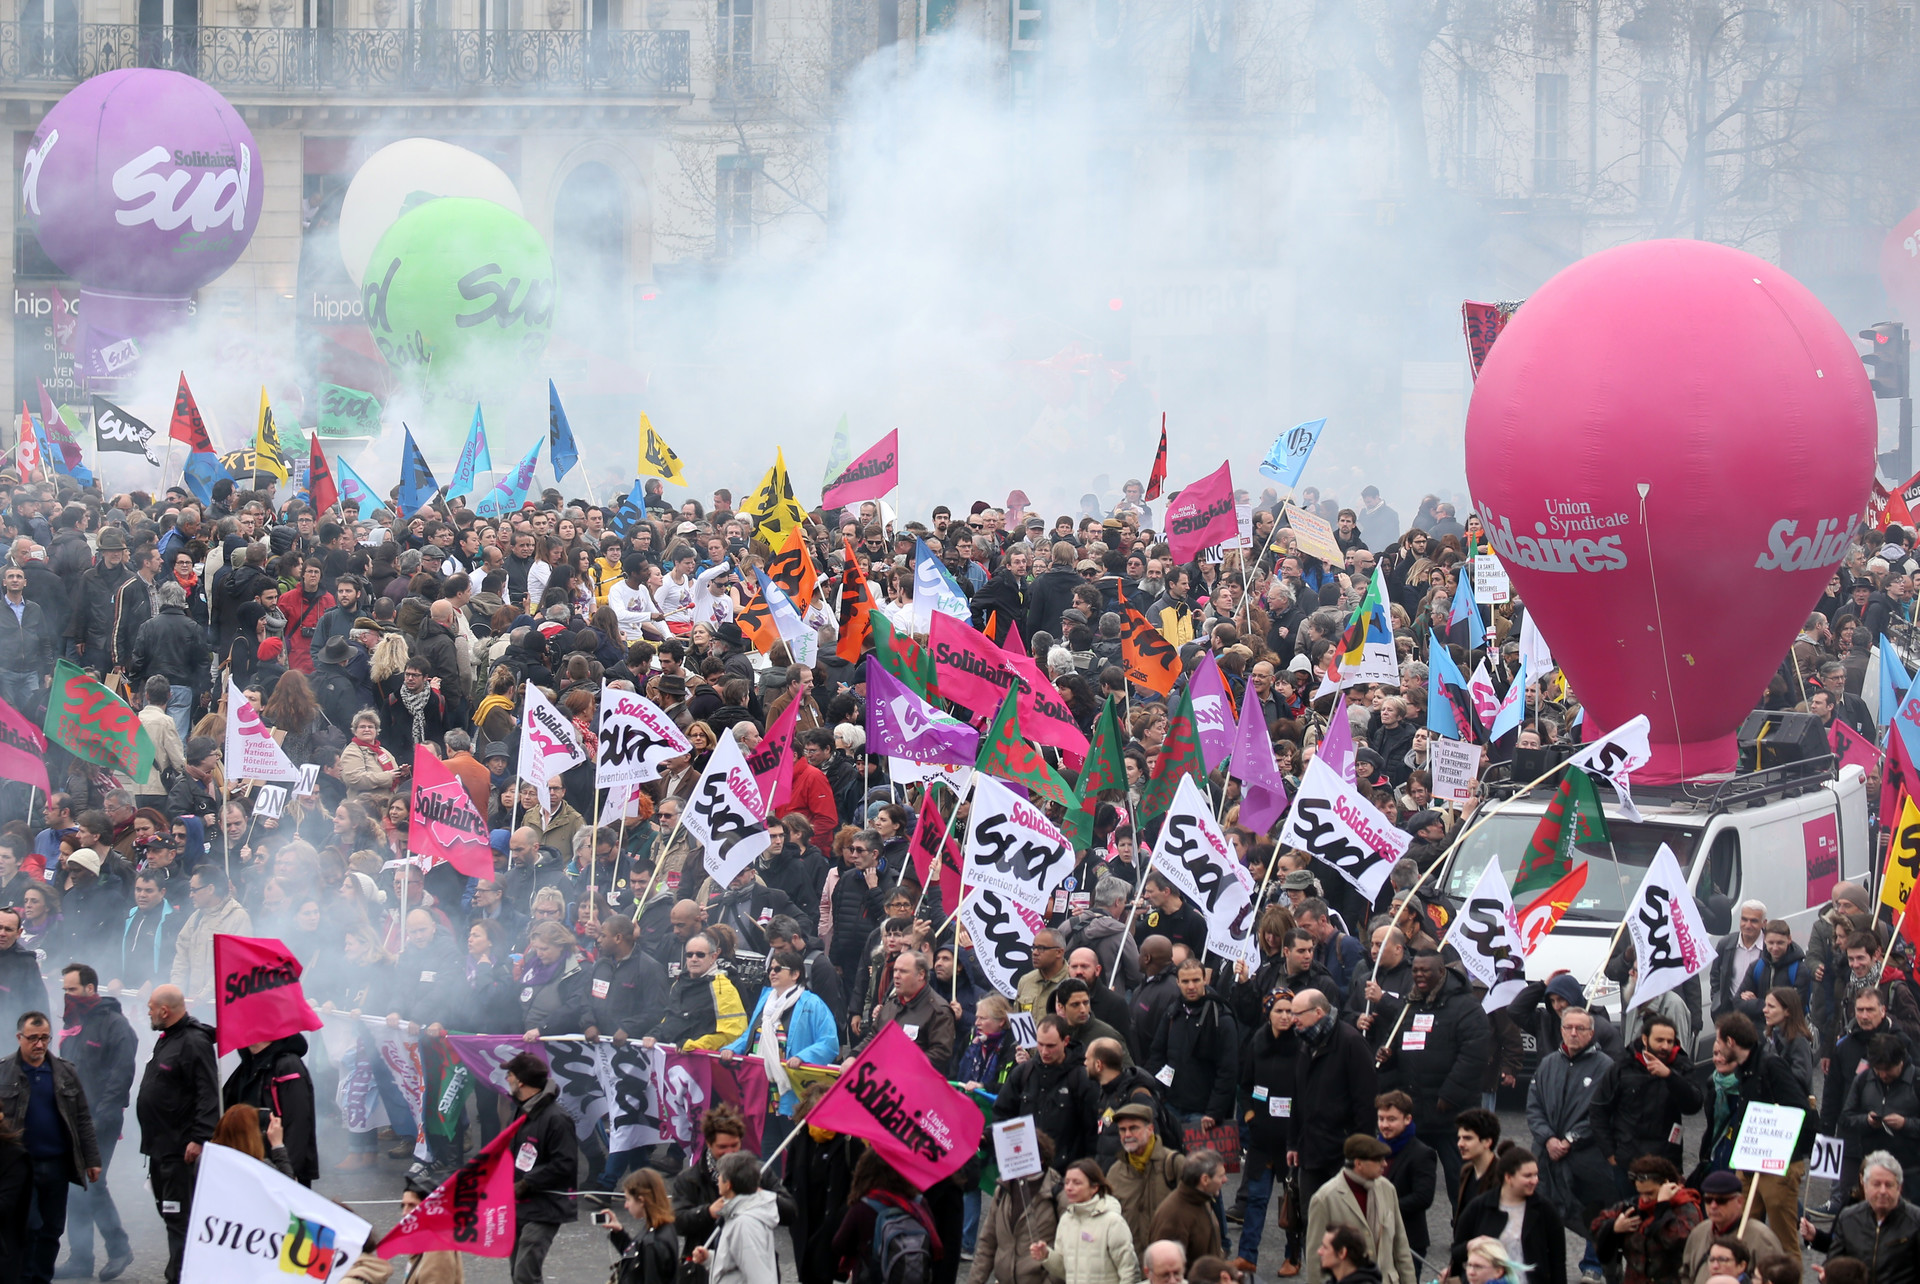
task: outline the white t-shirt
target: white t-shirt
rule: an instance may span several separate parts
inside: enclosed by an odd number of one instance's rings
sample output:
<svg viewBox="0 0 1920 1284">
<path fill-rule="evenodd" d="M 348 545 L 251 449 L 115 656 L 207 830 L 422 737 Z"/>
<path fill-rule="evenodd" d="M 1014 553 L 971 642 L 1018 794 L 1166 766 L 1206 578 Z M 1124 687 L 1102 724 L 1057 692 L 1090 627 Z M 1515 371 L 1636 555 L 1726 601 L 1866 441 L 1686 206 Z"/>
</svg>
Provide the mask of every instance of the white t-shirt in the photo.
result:
<svg viewBox="0 0 1920 1284">
<path fill-rule="evenodd" d="M 1500 1203 L 1500 1208 L 1507 1216 L 1507 1222 L 1498 1237 L 1505 1248 L 1509 1259 L 1514 1262 L 1520 1262 L 1525 1260 L 1521 1250 L 1523 1225 L 1526 1208 L 1525 1202 L 1510 1204 L 1503 1199 Z"/>
</svg>

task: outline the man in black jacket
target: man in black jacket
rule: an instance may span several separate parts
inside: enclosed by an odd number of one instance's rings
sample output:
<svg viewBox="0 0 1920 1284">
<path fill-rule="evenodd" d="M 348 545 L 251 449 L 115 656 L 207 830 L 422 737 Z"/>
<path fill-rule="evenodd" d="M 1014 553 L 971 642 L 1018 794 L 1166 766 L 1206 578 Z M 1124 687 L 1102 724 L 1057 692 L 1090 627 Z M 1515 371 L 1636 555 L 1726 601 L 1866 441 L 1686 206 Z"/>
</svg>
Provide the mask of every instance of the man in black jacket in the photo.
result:
<svg viewBox="0 0 1920 1284">
<path fill-rule="evenodd" d="M 84 1186 L 100 1177 L 101 1163 L 86 1097 L 74 1063 L 51 1055 L 51 1024 L 45 1013 L 29 1012 L 17 1021 L 18 1052 L 0 1061 L 0 1114 L 20 1131 L 32 1172 L 27 1200 L 33 1233 L 21 1246 L 25 1250 L 18 1277 L 30 1284 L 44 1284 L 52 1278 L 66 1221 L 69 1185 Z"/>
<path fill-rule="evenodd" d="M 132 574 L 128 564 L 127 542 L 124 531 L 119 526 L 107 526 L 98 537 L 98 562 L 81 576 L 69 632 L 83 662 L 100 676 L 111 666 L 111 650 L 114 607 L 120 588 Z"/>
<path fill-rule="evenodd" d="M 1413 963 L 1413 989 L 1407 1004 L 1408 1016 L 1394 1040 L 1383 1049 L 1382 1088 L 1403 1088 L 1414 1100 L 1417 1125 L 1427 1135 L 1442 1139 L 1455 1133 L 1454 1117 L 1459 1110 L 1476 1103 L 1493 1049 L 1491 1026 L 1480 1000 L 1459 974 L 1447 968 L 1436 951 L 1417 953 Z M 1460 1162 L 1456 1148 L 1441 1146 L 1438 1153 L 1451 1190 L 1457 1184 Z"/>
<path fill-rule="evenodd" d="M 1027 611 L 1021 623 L 1025 630 L 1024 638 L 1031 640 L 1037 632 L 1045 632 L 1054 637 L 1061 635 L 1061 618 L 1064 612 L 1073 606 L 1074 592 L 1084 581 L 1073 568 L 1076 556 L 1075 545 L 1062 541 L 1051 546 L 1051 566 L 1031 582 L 1026 591 Z"/>
<path fill-rule="evenodd" d="M 149 1159 L 149 1179 L 158 1212 L 167 1229 L 169 1256 L 165 1274 L 166 1284 L 179 1284 L 181 1263 L 190 1217 L 197 1160 L 218 1125 L 221 1109 L 214 1030 L 188 1015 L 181 988 L 167 983 L 156 988 L 147 1000 L 151 1028 L 161 1032 L 145 1068 L 136 1104 L 136 1116 L 142 1132 L 141 1153 Z"/>
<path fill-rule="evenodd" d="M 56 634 L 41 606 L 25 597 L 26 577 L 22 568 L 9 565 L 0 574 L 0 590 L 4 590 L 4 602 L 0 604 L 0 696 L 27 718 L 38 722 L 44 707 L 43 693 L 52 674 L 57 648 Z"/>
<path fill-rule="evenodd" d="M 545 1260 L 561 1225 L 578 1220 L 573 1197 L 578 1171 L 578 1146 L 573 1123 L 559 1105 L 555 1085 L 550 1084 L 547 1064 L 525 1051 L 511 1058 L 504 1067 L 508 1090 L 524 1122 L 514 1139 L 515 1167 L 516 1236 L 511 1257 L 511 1273 L 514 1284 L 541 1284 Z"/>
<path fill-rule="evenodd" d="M 1627 1055 L 1605 1070 L 1590 1102 L 1589 1121 L 1596 1146 L 1617 1173 L 1625 1173 L 1633 1160 L 1647 1154 L 1662 1156 L 1684 1171 L 1682 1146 L 1678 1140 L 1683 1116 L 1700 1112 L 1705 1099 L 1690 1059 L 1680 1045 L 1676 1026 L 1663 1015 L 1649 1014 L 1643 1018 L 1641 1035 Z"/>
<path fill-rule="evenodd" d="M 1180 998 L 1177 977 L 1172 965 L 1172 944 L 1167 937 L 1155 934 L 1144 938 L 1140 943 L 1140 960 L 1143 978 L 1130 997 L 1129 1007 L 1134 1045 L 1138 1050 L 1137 1061 L 1144 1061 L 1168 1010 Z"/>
<path fill-rule="evenodd" d="M 157 584 L 159 561 L 157 545 L 145 543 L 131 551 L 130 561 L 135 573 L 121 585 L 115 600 L 113 621 L 111 669 L 125 672 L 131 669 L 135 642 L 140 628 L 155 612 L 153 592 Z"/>
<path fill-rule="evenodd" d="M 1239 1056 L 1239 1028 L 1223 1000 L 1208 988 L 1205 968 L 1197 957 L 1182 962 L 1176 975 L 1181 997 L 1171 1008 L 1151 1044 L 1146 1067 L 1168 1085 L 1167 1102 L 1186 1125 L 1198 1124 L 1209 1130 L 1222 1121 L 1232 1120 Z"/>
<path fill-rule="evenodd" d="M 1317 1190 L 1340 1171 L 1344 1163 L 1344 1143 L 1348 1136 L 1369 1133 L 1376 1124 L 1377 1074 L 1373 1050 L 1360 1032 L 1334 1017 L 1331 998 L 1321 991 L 1309 990 L 1293 995 L 1294 1031 L 1307 1050 L 1298 1070 L 1295 1099 L 1291 1105 L 1292 1128 L 1288 1165 L 1302 1170 L 1302 1190 Z"/>
<path fill-rule="evenodd" d="M 1083 1064 L 1071 1055 L 1071 1036 L 1064 1020 L 1056 1014 L 1042 1017 L 1037 1023 L 1038 1054 L 1011 1068 L 995 1100 L 994 1120 L 1003 1121 L 1026 1115 L 1033 1115 L 1036 1127 L 1055 1140 L 1054 1169 L 1062 1172 L 1070 1162 L 1093 1155 L 1097 1139 L 1095 1128 L 1099 1112 L 1099 1094 L 1089 1080 Z"/>
<path fill-rule="evenodd" d="M 295 1179 L 310 1187 L 319 1175 L 314 1088 L 304 1059 L 309 1047 L 303 1034 L 295 1033 L 276 1040 L 255 1043 L 239 1050 L 240 1064 L 223 1086 L 223 1106 L 246 1105 L 269 1111 L 281 1120 L 287 1157 Z"/>
<path fill-rule="evenodd" d="M 702 1155 L 675 1175 L 670 1184 L 670 1196 L 683 1259 L 680 1278 L 683 1284 L 699 1284 L 706 1279 L 706 1267 L 683 1260 L 691 1248 L 708 1243 L 717 1228 L 725 1204 L 720 1194 L 716 1170 L 719 1160 L 742 1150 L 747 1124 L 738 1107 L 722 1102 L 709 1109 L 701 1120 Z M 774 1191 L 782 1225 L 794 1225 L 799 1219 L 799 1209 L 792 1196 L 768 1174 L 763 1179 L 768 1190 Z"/>
<path fill-rule="evenodd" d="M 62 972 L 65 1007 L 60 1053 L 76 1069 L 93 1122 L 101 1177 L 70 1197 L 67 1233 L 69 1254 L 60 1274 L 86 1278 L 93 1274 L 95 1229 L 104 1240 L 108 1259 L 101 1276 L 110 1280 L 122 1273 L 132 1261 L 129 1241 L 106 1180 L 120 1136 L 133 1081 L 137 1039 L 116 997 L 99 995 L 97 974 L 91 966 L 70 963 Z"/>
<path fill-rule="evenodd" d="M 172 579 L 160 584 L 153 594 L 158 612 L 141 625 L 135 637 L 128 679 L 138 686 L 152 676 L 165 676 L 172 692 L 168 707 L 185 742 L 191 728 L 194 701 L 205 693 L 210 681 L 209 652 L 204 628 L 186 615 L 184 589 Z"/>
<path fill-rule="evenodd" d="M 1378 1137 L 1393 1150 L 1385 1174 L 1394 1187 L 1412 1253 L 1425 1258 L 1430 1245 L 1428 1211 L 1434 1200 L 1438 1183 L 1438 1164 L 1436 1151 L 1416 1135 L 1410 1098 L 1402 1091 L 1389 1091 L 1376 1098 Z"/>
<path fill-rule="evenodd" d="M 1707 1167 L 1725 1169 L 1748 1107 L 1759 1102 L 1805 1109 L 1806 1095 L 1786 1061 L 1763 1045 L 1753 1023 L 1743 1014 L 1734 1012 L 1716 1022 L 1711 1069 L 1716 1076 L 1730 1074 L 1736 1078 L 1723 1103 L 1719 1087 L 1710 1088 L 1705 1104 L 1711 1122 L 1725 1116 L 1724 1128 L 1716 1133 L 1711 1124 L 1703 1145 Z M 1786 1172 L 1756 1174 L 1752 1190 L 1765 1209 L 1767 1223 L 1790 1256 L 1798 1261 L 1797 1200 L 1817 1128 L 1804 1119 Z"/>
<path fill-rule="evenodd" d="M 36 953 L 20 945 L 21 915 L 17 908 L 0 908 L 0 1028 L 15 1023 L 23 1013 L 48 1009 L 48 990 L 40 971 Z"/>
</svg>

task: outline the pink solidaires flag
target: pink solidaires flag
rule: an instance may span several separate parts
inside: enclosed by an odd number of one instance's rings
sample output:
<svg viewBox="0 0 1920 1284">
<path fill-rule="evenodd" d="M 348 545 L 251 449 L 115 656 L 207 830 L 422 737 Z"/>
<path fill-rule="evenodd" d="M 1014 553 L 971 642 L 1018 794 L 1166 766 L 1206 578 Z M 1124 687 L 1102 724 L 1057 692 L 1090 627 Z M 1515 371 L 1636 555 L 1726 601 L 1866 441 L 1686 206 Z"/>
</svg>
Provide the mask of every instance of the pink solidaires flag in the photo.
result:
<svg viewBox="0 0 1920 1284">
<path fill-rule="evenodd" d="M 1285 812 L 1289 797 L 1284 778 L 1275 764 L 1269 731 L 1260 702 L 1250 689 L 1242 707 L 1232 750 L 1230 773 L 1243 784 L 1239 824 L 1257 835 L 1265 835 Z"/>
<path fill-rule="evenodd" d="M 839 473 L 823 491 L 820 507 L 831 509 L 864 500 L 880 498 L 898 487 L 898 429 L 891 431 Z"/>
<path fill-rule="evenodd" d="M 979 1108 L 953 1088 L 898 1023 L 888 1023 L 813 1108 L 805 1121 L 811 1127 L 860 1137 L 909 1182 L 923 1191 L 956 1171 L 978 1151 L 984 1119 Z"/>
<path fill-rule="evenodd" d="M 26 783 L 45 793 L 51 791 L 46 761 L 47 745 L 43 732 L 5 701 L 0 701 L 0 776 Z"/>
<path fill-rule="evenodd" d="M 924 889 L 932 878 L 936 849 L 939 849 L 939 881 L 943 920 L 952 918 L 959 911 L 964 873 L 959 842 L 940 813 L 930 788 L 924 792 L 909 850 L 916 880 Z"/>
<path fill-rule="evenodd" d="M 931 622 L 929 645 L 935 665 L 935 686 L 940 697 L 954 701 L 975 714 L 992 716 L 1014 683 L 1014 673 L 1007 667 L 1006 654 L 982 633 L 965 623 L 936 611 Z M 1023 717 L 1022 730 L 1032 734 Z"/>
<path fill-rule="evenodd" d="M 416 746 L 413 762 L 410 819 L 407 840 L 409 855 L 426 858 L 429 866 L 444 860 L 465 876 L 487 879 L 494 876 L 494 863 L 487 822 L 476 810 L 462 781 L 427 749 Z"/>
<path fill-rule="evenodd" d="M 1071 754 L 1083 757 L 1090 749 L 1089 741 L 1079 728 L 1065 699 L 1043 672 L 1035 659 L 1018 651 L 1002 651 L 1003 662 L 1013 668 L 1024 681 L 1017 701 L 1023 735 L 1035 744 L 1054 747 Z"/>
<path fill-rule="evenodd" d="M 724 1062 L 709 1052 L 666 1049 L 662 1071 L 664 1090 L 659 1093 L 659 1126 L 663 1139 L 670 1136 L 682 1143 L 693 1161 L 699 1161 L 705 1143 L 700 1123 L 707 1110 L 721 1102 L 738 1107 L 747 1123 L 747 1134 L 742 1140 L 744 1148 L 757 1154 L 761 1148 L 770 1097 L 767 1070 L 760 1058 L 751 1056 Z"/>
<path fill-rule="evenodd" d="M 1869 776 L 1878 768 L 1878 755 L 1871 741 L 1836 717 L 1829 732 L 1830 746 L 1840 766 L 1844 767 L 1849 764 L 1858 764 Z"/>
<path fill-rule="evenodd" d="M 1238 525 L 1234 502 L 1234 492 L 1229 463 L 1223 463 L 1220 469 L 1182 489 L 1166 509 L 1165 520 L 1168 543 L 1175 560 L 1190 563 L 1204 550 L 1237 538 Z"/>
<path fill-rule="evenodd" d="M 215 934 L 213 942 L 214 970 L 218 979 L 215 997 L 218 1051 L 223 1056 L 235 1049 L 322 1027 L 322 1020 L 305 997 L 300 981 L 303 969 L 297 957 L 278 939 Z"/>
<path fill-rule="evenodd" d="M 1190 691 L 1205 767 L 1210 771 L 1225 761 L 1233 751 L 1235 734 L 1233 706 L 1212 651 L 1204 652 L 1191 681 Z"/>
<path fill-rule="evenodd" d="M 799 709 L 802 701 L 796 698 L 788 703 L 752 754 L 746 758 L 749 769 L 754 773 L 762 798 L 767 800 L 767 810 L 769 815 L 789 800 L 792 792 L 793 752 Z"/>
<path fill-rule="evenodd" d="M 483 1147 L 479 1154 L 449 1176 L 377 1243 L 375 1252 L 383 1258 L 434 1251 L 449 1251 L 484 1257 L 509 1257 L 517 1232 L 514 1189 L 516 1136 L 525 1120 L 520 1116 Z"/>
<path fill-rule="evenodd" d="M 1349 786 L 1356 785 L 1356 755 L 1345 695 L 1342 691 L 1336 698 L 1329 720 L 1329 724 L 1316 749 L 1316 754 L 1325 760 L 1329 766 L 1335 769 Z"/>
</svg>

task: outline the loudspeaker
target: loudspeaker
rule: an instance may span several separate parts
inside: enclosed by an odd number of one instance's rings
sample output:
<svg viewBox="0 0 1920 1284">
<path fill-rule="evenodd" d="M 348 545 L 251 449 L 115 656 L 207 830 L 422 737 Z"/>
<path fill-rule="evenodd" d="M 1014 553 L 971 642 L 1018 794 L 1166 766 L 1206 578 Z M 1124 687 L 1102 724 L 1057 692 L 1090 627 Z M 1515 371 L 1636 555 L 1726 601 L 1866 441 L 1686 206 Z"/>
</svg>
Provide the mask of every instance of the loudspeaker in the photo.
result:
<svg viewBox="0 0 1920 1284">
<path fill-rule="evenodd" d="M 1512 776 L 1515 781 L 1530 781 L 1544 775 L 1552 768 L 1570 759 L 1580 746 L 1563 743 L 1555 743 L 1536 748 L 1516 749 L 1512 762 Z"/>
<path fill-rule="evenodd" d="M 1738 732 L 1738 771 L 1752 771 L 1820 757 L 1831 753 L 1825 726 L 1815 714 L 1790 711 L 1755 710 L 1745 719 Z"/>
</svg>

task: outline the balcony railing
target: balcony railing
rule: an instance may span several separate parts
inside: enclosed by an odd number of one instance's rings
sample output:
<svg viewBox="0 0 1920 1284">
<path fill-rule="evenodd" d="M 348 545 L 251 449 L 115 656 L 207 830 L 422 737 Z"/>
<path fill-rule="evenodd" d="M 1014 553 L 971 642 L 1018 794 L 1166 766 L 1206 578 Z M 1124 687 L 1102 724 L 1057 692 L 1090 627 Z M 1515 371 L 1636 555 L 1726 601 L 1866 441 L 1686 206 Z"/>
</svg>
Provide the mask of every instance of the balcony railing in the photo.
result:
<svg viewBox="0 0 1920 1284">
<path fill-rule="evenodd" d="M 587 31 L 444 29 L 406 30 L 327 28 L 178 27 L 138 24 L 36 24 L 0 23 L 0 84 L 65 86 L 113 69 L 157 66 L 187 73 L 218 87 L 294 95 L 341 91 L 422 95 L 579 94 L 676 95 L 690 93 L 689 33 L 684 30 Z"/>
</svg>

